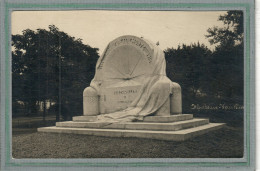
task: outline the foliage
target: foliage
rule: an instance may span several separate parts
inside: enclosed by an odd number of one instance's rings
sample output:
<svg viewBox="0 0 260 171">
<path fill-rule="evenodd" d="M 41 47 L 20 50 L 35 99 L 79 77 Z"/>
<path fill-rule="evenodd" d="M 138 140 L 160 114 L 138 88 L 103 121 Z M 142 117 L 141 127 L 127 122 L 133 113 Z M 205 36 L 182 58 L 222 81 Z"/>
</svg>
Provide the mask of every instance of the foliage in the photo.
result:
<svg viewBox="0 0 260 171">
<path fill-rule="evenodd" d="M 46 109 L 46 103 L 51 101 L 58 106 L 55 111 L 66 111 L 67 114 L 61 112 L 66 120 L 69 113 L 70 116 L 82 113 L 82 93 L 85 87 L 87 86 L 94 75 L 95 64 L 98 58 L 97 48 L 93 48 L 88 45 L 84 45 L 81 39 L 77 39 L 61 31 L 53 25 L 49 25 L 49 30 L 42 29 L 38 29 L 35 31 L 28 29 L 23 31 L 23 35 L 12 35 L 12 44 L 13 48 L 12 57 L 13 94 L 13 102 L 22 101 L 28 110 L 26 112 L 30 115 L 36 114 L 38 110 L 40 102 L 43 102 L 44 106 L 44 114 Z"/>
<path fill-rule="evenodd" d="M 218 96 L 222 96 L 228 99 L 232 99 L 240 102 L 238 103 L 243 103 L 243 86 L 244 82 L 243 78 L 244 66 L 244 44 L 243 37 L 244 39 L 243 18 L 243 11 L 227 11 L 227 13 L 223 15 L 219 16 L 219 20 L 223 22 L 224 26 L 223 28 L 219 28 L 215 27 L 208 29 L 209 34 L 205 36 L 210 39 L 209 40 L 211 44 L 217 44 L 216 48 L 211 57 L 212 63 L 210 67 L 212 75 L 213 73 L 215 78 L 211 80 L 211 85 Z"/>
<path fill-rule="evenodd" d="M 182 88 L 183 100 L 183 108 L 184 112 L 191 112 L 186 109 L 190 109 L 192 104 L 203 104 L 203 103 L 211 105 L 221 104 L 243 104 L 243 91 L 244 63 L 243 26 L 243 15 L 242 11 L 229 11 L 224 15 L 219 17 L 219 20 L 223 22 L 225 26 L 222 28 L 215 27 L 208 29 L 208 35 L 206 36 L 209 40 L 211 44 L 216 44 L 216 48 L 212 51 L 202 44 L 182 45 L 175 49 L 173 48 L 169 49 L 169 48 L 164 51 L 167 64 L 167 74 L 170 79 L 180 84 Z"/>
<path fill-rule="evenodd" d="M 212 53 L 204 44 L 196 43 L 198 44 L 193 44 L 188 46 L 183 44 L 176 49 L 173 48 L 169 49 L 169 48 L 164 51 L 167 64 L 167 76 L 172 80 L 180 84 L 182 88 L 183 104 L 183 109 L 190 108 L 191 103 L 197 98 L 209 93 L 207 90 L 208 85 L 209 69 L 210 58 Z"/>
<path fill-rule="evenodd" d="M 209 38 L 209 42 L 212 44 L 219 44 L 219 46 L 226 47 L 231 47 L 237 44 L 239 44 L 243 43 L 243 18 L 243 11 L 226 11 L 228 12 L 224 15 L 219 16 L 219 21 L 222 21 L 225 26 L 223 28 L 215 27 L 207 29 L 208 35 L 205 36 L 208 38 Z"/>
<path fill-rule="evenodd" d="M 189 46 L 184 45 L 180 46 L 176 49 L 172 48 L 164 51 L 167 64 L 167 76 L 172 80 L 180 84 L 182 88 L 183 104 L 183 108 L 184 112 L 191 112 L 189 110 L 192 104 L 203 104 L 203 103 L 216 106 L 216 104 L 243 104 L 243 48 L 239 45 L 232 47 L 232 48 L 220 51 L 211 51 L 204 45 L 203 45 L 197 44 L 193 44 Z"/>
</svg>

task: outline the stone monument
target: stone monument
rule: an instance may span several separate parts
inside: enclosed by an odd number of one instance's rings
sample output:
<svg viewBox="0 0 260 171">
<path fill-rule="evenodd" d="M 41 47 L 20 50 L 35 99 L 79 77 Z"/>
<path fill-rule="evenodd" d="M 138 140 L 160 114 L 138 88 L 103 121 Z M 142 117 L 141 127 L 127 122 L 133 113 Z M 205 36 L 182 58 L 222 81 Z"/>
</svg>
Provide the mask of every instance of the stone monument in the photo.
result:
<svg viewBox="0 0 260 171">
<path fill-rule="evenodd" d="M 147 40 L 133 36 L 122 36 L 109 43 L 104 53 L 97 62 L 96 69 L 96 74 L 89 87 L 86 88 L 83 93 L 83 100 L 84 116 L 97 116 L 98 121 L 110 118 L 114 121 L 122 121 L 143 120 L 144 116 L 152 115 L 159 116 L 168 116 L 172 114 L 178 114 L 182 113 L 181 100 L 181 89 L 179 84 L 170 81 L 166 74 L 166 64 L 163 52 L 158 47 Z"/>
<path fill-rule="evenodd" d="M 224 124 L 220 123 L 209 123 L 209 119 L 195 119 L 192 114 L 182 114 L 182 105 L 181 88 L 179 84 L 171 81 L 166 75 L 166 64 L 163 51 L 156 45 L 150 41 L 140 37 L 126 35 L 115 39 L 109 43 L 104 52 L 97 62 L 95 75 L 89 87 L 85 88 L 83 92 L 83 116 L 73 117 L 73 121 L 56 123 L 56 127 L 39 128 L 38 131 L 86 134 L 93 135 L 123 137 L 138 137 L 158 139 L 181 141 L 206 132 L 213 129 L 221 128 Z"/>
</svg>

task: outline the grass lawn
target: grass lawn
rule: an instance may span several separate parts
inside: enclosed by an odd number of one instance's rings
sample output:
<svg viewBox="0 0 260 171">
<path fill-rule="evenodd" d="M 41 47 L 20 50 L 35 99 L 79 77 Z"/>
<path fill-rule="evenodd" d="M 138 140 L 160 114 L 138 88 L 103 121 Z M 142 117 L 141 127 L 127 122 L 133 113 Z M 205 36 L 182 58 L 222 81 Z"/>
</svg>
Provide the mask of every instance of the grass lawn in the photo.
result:
<svg viewBox="0 0 260 171">
<path fill-rule="evenodd" d="M 14 124 L 15 120 L 13 120 L 13 129 L 12 150 L 14 158 L 243 158 L 243 127 L 226 126 L 223 128 L 194 138 L 183 142 L 166 141 L 137 138 L 119 138 L 103 137 L 82 135 L 51 133 L 38 133 L 36 127 L 26 127 Z M 52 125 L 56 121 L 49 120 L 46 125 Z M 35 124 L 38 122 L 34 120 Z"/>
</svg>

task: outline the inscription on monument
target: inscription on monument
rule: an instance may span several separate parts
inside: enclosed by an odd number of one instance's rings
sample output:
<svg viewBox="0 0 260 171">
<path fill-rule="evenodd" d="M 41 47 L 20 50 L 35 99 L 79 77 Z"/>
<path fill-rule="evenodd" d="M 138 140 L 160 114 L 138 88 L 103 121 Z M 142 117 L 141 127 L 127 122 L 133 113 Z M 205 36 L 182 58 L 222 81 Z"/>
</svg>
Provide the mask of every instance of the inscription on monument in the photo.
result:
<svg viewBox="0 0 260 171">
<path fill-rule="evenodd" d="M 126 94 L 133 93 L 137 93 L 137 90 L 121 90 L 123 91 L 119 90 L 118 91 L 114 91 L 114 95 Z"/>
<path fill-rule="evenodd" d="M 152 61 L 152 57 L 148 49 L 144 43 L 142 43 L 138 40 L 134 38 L 121 38 L 120 40 L 116 41 L 113 45 L 113 47 L 116 47 L 122 45 L 130 44 L 134 45 L 143 51 L 149 62 L 150 64 Z"/>
<path fill-rule="evenodd" d="M 106 109 L 107 110 L 103 112 L 111 112 L 116 111 L 120 109 L 124 109 L 128 107 L 133 101 L 136 97 L 139 91 L 140 87 L 140 85 L 131 86 L 131 85 L 127 87 L 114 87 L 106 88 L 104 92 L 100 95 L 100 103 L 103 107 L 104 105 Z"/>
<path fill-rule="evenodd" d="M 100 68 L 100 71 L 103 67 L 104 61 L 103 59 L 98 67 L 99 70 Z"/>
</svg>

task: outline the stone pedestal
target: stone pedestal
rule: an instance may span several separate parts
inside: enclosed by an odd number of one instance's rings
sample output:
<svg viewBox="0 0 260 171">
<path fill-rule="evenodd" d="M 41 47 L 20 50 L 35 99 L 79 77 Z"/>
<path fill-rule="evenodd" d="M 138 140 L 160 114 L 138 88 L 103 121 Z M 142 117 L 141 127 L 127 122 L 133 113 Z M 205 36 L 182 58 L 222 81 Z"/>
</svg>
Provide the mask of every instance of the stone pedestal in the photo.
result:
<svg viewBox="0 0 260 171">
<path fill-rule="evenodd" d="M 95 122 L 95 116 L 83 116 L 73 117 L 73 121 L 61 122 L 57 122 L 55 127 L 50 127 L 38 128 L 38 132 L 64 133 L 78 134 L 89 135 L 101 136 L 114 137 L 130 137 L 143 138 L 164 140 L 173 141 L 184 141 L 199 135 L 204 134 L 210 131 L 222 128 L 226 124 L 220 123 L 209 123 L 209 119 L 199 118 L 193 118 L 193 114 L 183 114 L 179 115 L 157 116 L 149 116 L 145 117 L 143 122 L 135 122 L 117 123 Z"/>
</svg>

